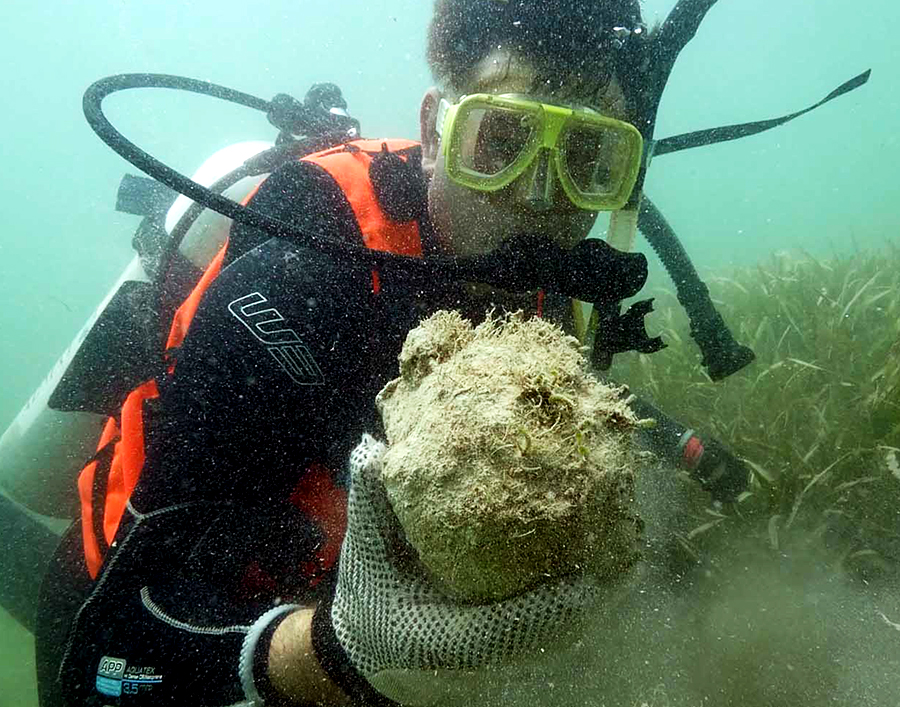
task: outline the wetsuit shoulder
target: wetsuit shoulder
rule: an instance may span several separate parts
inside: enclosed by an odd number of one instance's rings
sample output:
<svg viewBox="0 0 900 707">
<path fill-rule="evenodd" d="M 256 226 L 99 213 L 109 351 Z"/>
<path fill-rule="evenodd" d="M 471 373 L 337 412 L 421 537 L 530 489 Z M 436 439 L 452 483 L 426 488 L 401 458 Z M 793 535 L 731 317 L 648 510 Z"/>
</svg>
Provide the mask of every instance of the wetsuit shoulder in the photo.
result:
<svg viewBox="0 0 900 707">
<path fill-rule="evenodd" d="M 308 232 L 311 236 L 322 235 L 358 245 L 363 245 L 362 234 L 352 209 L 345 195 L 333 178 L 326 171 L 316 164 L 299 160 L 286 163 L 273 172 L 260 186 L 249 205 L 254 209 L 272 218 Z M 271 234 L 251 226 L 235 223 L 231 230 L 225 265 L 229 264 L 252 249 L 270 239 Z"/>
<path fill-rule="evenodd" d="M 379 388 L 395 373 L 404 306 L 389 308 L 373 292 L 371 270 L 352 261 L 236 223 L 229 240 L 229 261 L 205 293 L 176 359 L 174 373 L 160 394 L 155 423 L 149 426 L 146 468 L 136 498 L 151 507 L 171 503 L 178 488 L 191 496 L 208 493 L 240 498 L 282 496 L 290 492 L 298 471 L 311 461 L 321 461 L 340 471 L 354 435 L 378 425 L 372 401 Z M 261 186 L 249 206 L 280 221 L 357 246 L 362 244 L 362 234 L 345 196 L 330 175 L 313 163 L 291 162 L 278 169 Z"/>
</svg>

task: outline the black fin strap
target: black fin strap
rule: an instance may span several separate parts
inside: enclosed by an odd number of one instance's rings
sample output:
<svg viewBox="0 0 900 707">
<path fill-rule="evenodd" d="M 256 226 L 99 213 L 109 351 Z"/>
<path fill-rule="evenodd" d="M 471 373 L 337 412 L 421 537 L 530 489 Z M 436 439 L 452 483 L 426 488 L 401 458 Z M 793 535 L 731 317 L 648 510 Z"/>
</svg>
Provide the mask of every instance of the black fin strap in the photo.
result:
<svg viewBox="0 0 900 707">
<path fill-rule="evenodd" d="M 653 353 L 667 347 L 660 336 L 649 337 L 645 328 L 644 318 L 652 311 L 653 298 L 634 302 L 624 314 L 620 314 L 618 302 L 603 306 L 594 306 L 598 317 L 595 343 L 591 361 L 594 366 L 602 370 L 607 370 L 610 366 L 614 354 L 629 351 L 636 351 L 647 354 Z"/>
</svg>

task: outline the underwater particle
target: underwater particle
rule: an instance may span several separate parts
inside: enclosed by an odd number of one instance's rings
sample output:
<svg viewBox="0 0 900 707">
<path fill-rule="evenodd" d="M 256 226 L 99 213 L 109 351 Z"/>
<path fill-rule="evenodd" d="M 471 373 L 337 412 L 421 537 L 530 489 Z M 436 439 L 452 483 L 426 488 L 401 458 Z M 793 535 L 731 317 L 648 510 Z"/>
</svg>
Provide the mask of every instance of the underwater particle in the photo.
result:
<svg viewBox="0 0 900 707">
<path fill-rule="evenodd" d="M 884 622 L 886 624 L 895 630 L 900 631 L 900 623 L 895 622 L 888 618 L 883 612 L 879 611 L 878 613 Z"/>
<path fill-rule="evenodd" d="M 400 356 L 400 377 L 387 384 L 377 398 L 389 445 L 383 461 L 383 480 L 393 510 L 432 581 L 459 602 L 482 603 L 504 599 L 565 575 L 588 573 L 599 582 L 614 582 L 624 577 L 637 559 L 641 522 L 631 507 L 638 453 L 632 436 L 639 423 L 624 399 L 622 389 L 604 384 L 591 374 L 578 341 L 547 321 L 514 315 L 488 319 L 476 328 L 454 311 L 435 314 L 409 333 Z"/>
</svg>

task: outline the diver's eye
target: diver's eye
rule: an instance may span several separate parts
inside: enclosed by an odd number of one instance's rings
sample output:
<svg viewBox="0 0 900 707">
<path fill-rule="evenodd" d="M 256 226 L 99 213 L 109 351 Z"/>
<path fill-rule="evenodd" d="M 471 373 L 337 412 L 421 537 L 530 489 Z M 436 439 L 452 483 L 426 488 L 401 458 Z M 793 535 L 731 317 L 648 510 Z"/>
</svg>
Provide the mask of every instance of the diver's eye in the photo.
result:
<svg viewBox="0 0 900 707">
<path fill-rule="evenodd" d="M 493 109 L 481 111 L 482 115 L 478 125 L 478 131 L 472 157 L 473 159 L 472 168 L 479 172 L 489 175 L 496 174 L 516 160 L 528 143 L 534 129 L 535 121 L 532 116 L 505 110 Z"/>
<path fill-rule="evenodd" d="M 565 137 L 564 148 L 566 162 L 569 174 L 576 186 L 583 192 L 592 193 L 606 190 L 611 179 L 612 163 L 614 156 L 613 143 L 618 137 L 609 130 L 592 128 L 575 128 L 568 131 Z"/>
</svg>

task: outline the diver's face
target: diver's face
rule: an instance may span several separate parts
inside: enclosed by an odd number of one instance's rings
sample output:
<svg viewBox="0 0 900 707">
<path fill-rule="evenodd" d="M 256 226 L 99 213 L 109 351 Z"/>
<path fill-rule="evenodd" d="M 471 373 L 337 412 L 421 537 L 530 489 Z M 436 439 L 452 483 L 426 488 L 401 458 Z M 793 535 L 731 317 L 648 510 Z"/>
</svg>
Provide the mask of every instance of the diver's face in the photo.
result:
<svg viewBox="0 0 900 707">
<path fill-rule="evenodd" d="M 435 121 L 438 104 L 442 96 L 437 89 L 431 89 L 424 98 L 421 113 L 423 153 L 423 167 L 430 178 L 428 193 L 429 213 L 439 239 L 447 252 L 462 256 L 489 253 L 505 240 L 517 234 L 538 234 L 565 248 L 573 246 L 587 235 L 596 219 L 597 213 L 579 209 L 569 200 L 554 174 L 550 175 L 549 198 L 537 202 L 528 197 L 536 192 L 547 194 L 544 184 L 535 181 L 548 179 L 547 174 L 531 169 L 503 189 L 491 192 L 481 192 L 458 184 L 448 179 L 440 146 L 440 138 L 435 131 Z M 512 58 L 506 51 L 497 51 L 480 63 L 473 84 L 460 92 L 465 95 L 477 93 L 517 94 L 535 101 L 562 104 L 560 100 L 533 92 L 533 71 L 527 64 Z M 612 117 L 620 117 L 621 91 L 613 85 L 600 106 L 567 97 L 564 104 L 588 106 Z M 446 96 L 453 103 L 459 96 Z"/>
</svg>

